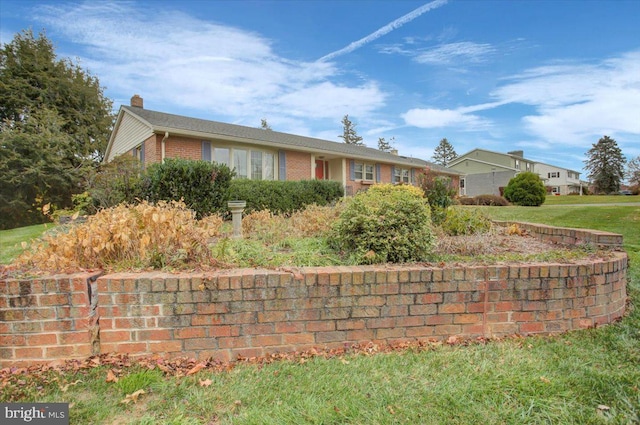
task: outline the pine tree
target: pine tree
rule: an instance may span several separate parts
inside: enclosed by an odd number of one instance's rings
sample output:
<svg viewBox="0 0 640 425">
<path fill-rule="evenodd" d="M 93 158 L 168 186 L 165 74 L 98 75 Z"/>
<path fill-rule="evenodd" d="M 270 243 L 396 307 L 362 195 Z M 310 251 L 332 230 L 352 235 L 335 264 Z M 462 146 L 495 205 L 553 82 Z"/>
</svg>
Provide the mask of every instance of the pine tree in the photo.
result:
<svg viewBox="0 0 640 425">
<path fill-rule="evenodd" d="M 384 139 L 386 138 L 380 137 L 379 136 L 378 143 L 378 149 L 385 152 L 389 152 L 392 148 L 391 144 Z"/>
<path fill-rule="evenodd" d="M 439 145 L 435 148 L 434 153 L 432 157 L 433 162 L 442 166 L 446 166 L 458 156 L 453 147 L 445 137 L 439 143 Z"/>
<path fill-rule="evenodd" d="M 597 143 L 592 145 L 592 147 L 586 154 L 588 158 L 585 162 L 585 168 L 588 172 L 588 177 L 594 185 L 596 193 L 605 193 L 603 194 L 617 193 L 620 188 L 620 184 L 624 177 L 624 172 L 625 158 L 622 153 L 615 140 L 605 135 Z"/>
<path fill-rule="evenodd" d="M 30 29 L 15 35 L 12 41 L 0 46 L 0 152 L 0 203 L 2 219 L 0 225 L 6 228 L 29 224 L 44 220 L 44 216 L 37 214 L 37 206 L 50 202 L 53 208 L 63 208 L 71 206 L 71 195 L 82 192 L 88 177 L 103 158 L 112 124 L 111 101 L 105 97 L 98 79 L 69 60 L 57 58 L 51 41 L 41 32 L 36 38 Z"/>
<path fill-rule="evenodd" d="M 343 135 L 337 137 L 343 138 L 344 142 L 348 144 L 352 144 L 357 145 L 364 146 L 364 143 L 362 141 L 362 137 L 358 136 L 355 129 L 356 125 L 350 121 L 348 115 L 345 115 L 342 120 L 343 128 Z"/>
</svg>

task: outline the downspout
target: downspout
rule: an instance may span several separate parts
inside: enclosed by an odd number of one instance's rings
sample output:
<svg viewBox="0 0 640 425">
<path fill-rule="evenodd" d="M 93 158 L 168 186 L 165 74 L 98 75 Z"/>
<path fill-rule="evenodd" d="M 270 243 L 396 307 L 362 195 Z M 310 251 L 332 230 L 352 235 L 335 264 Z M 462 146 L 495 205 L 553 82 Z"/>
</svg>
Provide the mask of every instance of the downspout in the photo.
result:
<svg viewBox="0 0 640 425">
<path fill-rule="evenodd" d="M 168 131 L 165 131 L 165 134 L 161 142 L 161 162 L 164 163 L 165 157 L 165 142 L 169 135 Z"/>
</svg>

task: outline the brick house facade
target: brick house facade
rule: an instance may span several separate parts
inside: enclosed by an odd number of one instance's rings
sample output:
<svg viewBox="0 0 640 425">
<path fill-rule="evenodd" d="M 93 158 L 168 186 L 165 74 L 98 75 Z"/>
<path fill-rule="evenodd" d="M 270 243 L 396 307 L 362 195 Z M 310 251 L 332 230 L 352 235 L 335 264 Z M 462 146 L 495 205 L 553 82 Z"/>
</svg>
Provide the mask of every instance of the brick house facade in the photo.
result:
<svg viewBox="0 0 640 425">
<path fill-rule="evenodd" d="M 353 194 L 365 189 L 376 183 L 396 183 L 415 184 L 419 173 L 430 170 L 450 178 L 454 187 L 458 186 L 461 173 L 420 159 L 401 156 L 394 152 L 385 152 L 371 148 L 261 129 L 175 115 L 143 109 L 143 99 L 136 95 L 131 100 L 131 106 L 121 106 L 105 155 L 106 163 L 122 153 L 136 156 L 145 166 L 161 162 L 166 158 L 179 158 L 220 162 L 229 165 L 240 178 L 275 180 L 294 180 L 327 179 L 341 182 L 347 195 Z"/>
</svg>

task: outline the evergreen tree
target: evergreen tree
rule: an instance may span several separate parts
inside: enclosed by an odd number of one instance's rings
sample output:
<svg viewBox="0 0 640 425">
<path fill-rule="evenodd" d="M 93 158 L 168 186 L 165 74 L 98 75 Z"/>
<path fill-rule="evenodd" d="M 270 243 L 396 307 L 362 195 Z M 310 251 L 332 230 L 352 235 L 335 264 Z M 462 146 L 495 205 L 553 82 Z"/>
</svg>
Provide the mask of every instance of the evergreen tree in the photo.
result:
<svg viewBox="0 0 640 425">
<path fill-rule="evenodd" d="M 380 137 L 379 136 L 378 143 L 378 149 L 385 152 L 389 152 L 392 148 L 391 144 L 384 139 L 386 138 Z"/>
<path fill-rule="evenodd" d="M 45 218 L 42 213 L 42 206 L 49 204 L 57 208 L 71 206 L 71 194 L 78 191 L 77 185 L 82 181 L 82 172 L 69 163 L 66 157 L 74 151 L 73 139 L 62 130 L 63 124 L 56 111 L 46 110 L 37 110 L 19 121 L 12 123 L 5 121 L 0 128 L 0 230 L 43 222 Z"/>
<path fill-rule="evenodd" d="M 84 191 L 83 185 L 96 166 L 103 158 L 112 124 L 111 101 L 105 97 L 98 79 L 67 59 L 58 59 L 51 41 L 42 32 L 36 38 L 30 29 L 15 35 L 12 41 L 0 47 L 0 135 L 0 182 L 2 186 L 2 210 L 6 220 L 14 220 L 13 225 L 17 226 L 44 220 L 32 209 L 45 202 L 51 202 L 53 209 L 71 206 L 71 195 Z M 24 170 L 22 174 L 16 174 L 16 170 Z M 2 226 L 10 226 L 3 221 Z"/>
<path fill-rule="evenodd" d="M 337 137 L 343 138 L 344 142 L 348 144 L 352 144 L 357 145 L 364 146 L 364 143 L 362 141 L 362 137 L 358 136 L 355 129 L 356 125 L 349 119 L 348 115 L 345 115 L 342 120 L 343 128 L 343 135 Z"/>
<path fill-rule="evenodd" d="M 596 193 L 602 193 L 606 194 L 619 192 L 620 184 L 624 177 L 624 172 L 625 158 L 622 153 L 615 140 L 605 135 L 587 152 L 587 158 L 585 168 L 588 172 L 589 179 L 594 184 Z"/>
<path fill-rule="evenodd" d="M 272 130 L 272 129 L 265 118 L 262 118 L 261 121 L 261 128 L 265 130 Z"/>
<path fill-rule="evenodd" d="M 442 166 L 446 166 L 458 156 L 453 147 L 445 137 L 439 143 L 439 145 L 435 148 L 434 153 L 432 157 L 433 162 Z"/>
</svg>

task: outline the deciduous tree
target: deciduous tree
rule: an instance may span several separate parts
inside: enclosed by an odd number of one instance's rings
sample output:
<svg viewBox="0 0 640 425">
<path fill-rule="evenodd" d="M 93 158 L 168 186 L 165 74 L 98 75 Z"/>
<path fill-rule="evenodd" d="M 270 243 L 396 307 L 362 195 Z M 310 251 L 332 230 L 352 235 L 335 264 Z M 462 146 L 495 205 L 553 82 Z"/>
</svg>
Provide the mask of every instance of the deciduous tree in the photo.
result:
<svg viewBox="0 0 640 425">
<path fill-rule="evenodd" d="M 458 156 L 453 147 L 446 138 L 443 138 L 435 149 L 432 158 L 433 162 L 442 166 L 446 166 Z"/>
<path fill-rule="evenodd" d="M 363 146 L 362 137 L 357 134 L 356 129 L 356 125 L 349 118 L 348 114 L 343 117 L 342 121 L 343 127 L 343 134 L 337 137 L 342 138 L 345 143 Z"/>
<path fill-rule="evenodd" d="M 637 156 L 628 162 L 627 166 L 627 170 L 626 177 L 628 181 L 630 186 L 640 186 L 640 156 Z"/>
<path fill-rule="evenodd" d="M 262 118 L 261 121 L 261 128 L 265 130 L 272 130 L 272 129 L 265 118 Z"/>
<path fill-rule="evenodd" d="M 596 193 L 602 193 L 606 194 L 619 192 L 620 184 L 624 177 L 625 158 L 622 153 L 615 140 L 605 135 L 597 143 L 592 145 L 592 147 L 587 153 L 587 158 L 585 168 L 588 172 L 588 177 L 595 187 Z"/>
</svg>

